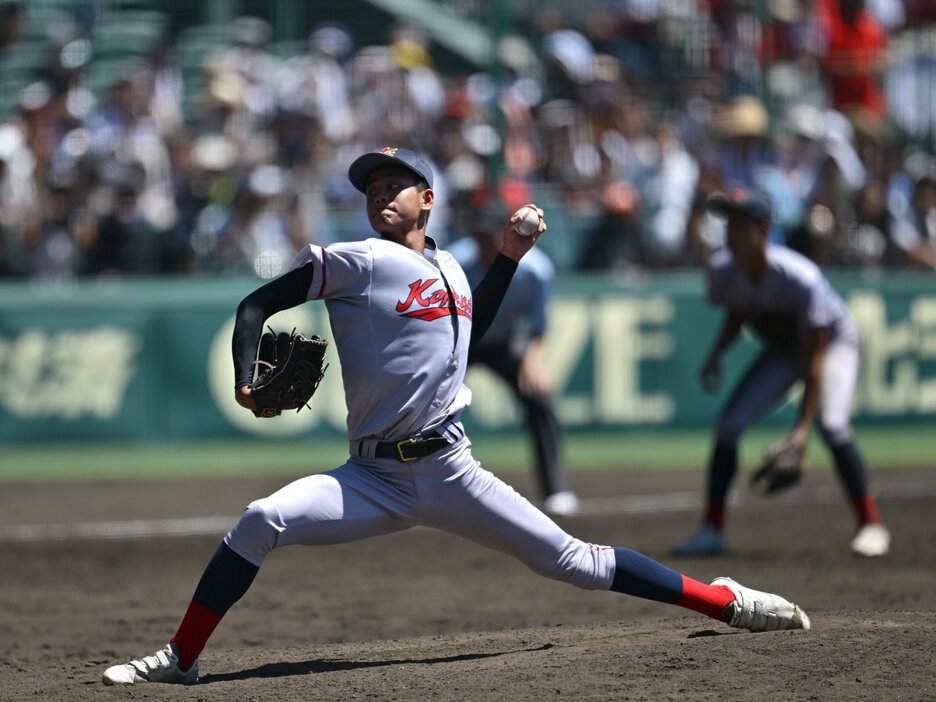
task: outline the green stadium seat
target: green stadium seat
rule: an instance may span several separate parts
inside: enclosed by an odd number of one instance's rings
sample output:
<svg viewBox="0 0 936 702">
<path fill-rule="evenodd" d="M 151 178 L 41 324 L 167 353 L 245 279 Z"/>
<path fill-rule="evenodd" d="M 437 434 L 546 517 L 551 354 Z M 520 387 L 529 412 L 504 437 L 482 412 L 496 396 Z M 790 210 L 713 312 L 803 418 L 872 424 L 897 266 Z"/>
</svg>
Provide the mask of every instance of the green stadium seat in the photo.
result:
<svg viewBox="0 0 936 702">
<path fill-rule="evenodd" d="M 272 43 L 270 47 L 271 53 L 278 58 L 282 59 L 286 59 L 297 56 L 304 55 L 308 49 L 308 42 L 305 40 L 285 40 Z"/>
<path fill-rule="evenodd" d="M 150 26 L 156 31 L 161 34 L 165 32 L 169 25 L 169 18 L 165 13 L 153 10 L 128 10 L 118 12 L 105 14 L 103 20 L 107 24 L 128 24 Z"/>
<path fill-rule="evenodd" d="M 51 31 L 57 27 L 66 27 L 77 32 L 77 23 L 73 14 L 60 8 L 30 5 L 25 11 L 25 20 L 22 25 L 22 31 L 21 40 L 40 40 L 45 41 Z"/>
<path fill-rule="evenodd" d="M 35 76 L 39 70 L 47 65 L 52 57 L 51 48 L 43 41 L 19 41 L 6 49 L 0 57 L 0 76 L 28 80 Z"/>
<path fill-rule="evenodd" d="M 86 87 L 100 99 L 106 96 L 109 90 L 121 76 L 130 75 L 145 70 L 148 62 L 139 57 L 123 57 L 103 60 L 99 59 L 93 60 L 84 78 Z"/>
</svg>

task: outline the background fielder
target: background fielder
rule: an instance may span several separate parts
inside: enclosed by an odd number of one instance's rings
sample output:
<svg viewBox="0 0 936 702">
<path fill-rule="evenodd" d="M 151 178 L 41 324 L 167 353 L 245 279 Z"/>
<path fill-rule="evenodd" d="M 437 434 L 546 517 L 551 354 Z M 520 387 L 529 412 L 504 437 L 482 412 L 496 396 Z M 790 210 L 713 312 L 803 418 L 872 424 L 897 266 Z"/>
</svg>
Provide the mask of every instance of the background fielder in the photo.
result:
<svg viewBox="0 0 936 702">
<path fill-rule="evenodd" d="M 672 550 L 677 555 L 714 555 L 727 549 L 724 534 L 726 499 L 738 465 L 738 441 L 747 428 L 781 400 L 797 379 L 805 382 L 795 427 L 784 444 L 802 457 L 813 420 L 831 453 L 836 470 L 853 507 L 859 529 L 850 545 L 855 555 L 880 556 L 889 552 L 890 534 L 882 522 L 869 483 L 868 472 L 854 440 L 850 420 L 851 405 L 859 368 L 859 337 L 845 304 L 813 262 L 788 248 L 768 243 L 771 215 L 769 200 L 761 193 L 739 186 L 724 194 L 713 195 L 706 204 L 711 211 L 727 218 L 727 249 L 715 254 L 708 269 L 708 298 L 714 304 L 726 308 L 725 321 L 699 376 L 705 388 L 714 390 L 719 380 L 721 355 L 737 339 L 743 326 L 749 326 L 764 344 L 762 350 L 737 384 L 719 415 L 709 467 L 707 501 L 702 523 L 695 533 Z"/>
<path fill-rule="evenodd" d="M 577 496 L 569 488 L 560 453 L 561 429 L 552 399 L 550 378 L 543 357 L 543 344 L 548 322 L 547 308 L 555 270 L 547 255 L 534 246 L 521 260 L 494 320 L 485 334 L 469 351 L 469 364 L 480 364 L 494 372 L 508 385 L 523 407 L 527 424 L 532 436 L 537 479 L 544 510 L 549 514 L 564 516 L 576 513 L 579 506 Z M 451 249 L 472 287 L 477 285 L 496 258 L 501 247 L 503 223 L 507 218 L 507 209 L 491 204 L 472 221 L 472 235 L 455 242 Z"/>
<path fill-rule="evenodd" d="M 614 591 L 685 607 L 738 627 L 756 631 L 811 627 L 803 610 L 779 596 L 748 589 L 724 577 L 705 585 L 629 549 L 594 545 L 570 536 L 517 492 L 475 462 L 459 416 L 471 399 L 463 381 L 469 348 L 490 324 L 519 261 L 543 231 L 524 238 L 505 225 L 502 251 L 473 292 L 456 262 L 424 233 L 434 201 L 431 169 L 416 153 L 391 146 L 358 158 L 349 170 L 350 181 L 365 194 L 368 219 L 380 238 L 322 248 L 311 244 L 299 253 L 290 272 L 249 294 L 238 307 L 232 346 L 238 403 L 251 410 L 256 409 L 251 397 L 252 364 L 265 320 L 277 312 L 312 299 L 324 299 L 340 357 L 348 411 L 349 460 L 334 470 L 302 478 L 249 506 L 224 539 L 204 571 L 180 626 L 168 644 L 151 656 L 108 668 L 103 675 L 104 684 L 132 684 L 144 682 L 193 683 L 198 679 L 197 658 L 228 609 L 245 594 L 270 551 L 283 546 L 335 544 L 398 531 L 418 525 L 437 527 L 514 556 L 539 574 L 587 589 Z"/>
</svg>

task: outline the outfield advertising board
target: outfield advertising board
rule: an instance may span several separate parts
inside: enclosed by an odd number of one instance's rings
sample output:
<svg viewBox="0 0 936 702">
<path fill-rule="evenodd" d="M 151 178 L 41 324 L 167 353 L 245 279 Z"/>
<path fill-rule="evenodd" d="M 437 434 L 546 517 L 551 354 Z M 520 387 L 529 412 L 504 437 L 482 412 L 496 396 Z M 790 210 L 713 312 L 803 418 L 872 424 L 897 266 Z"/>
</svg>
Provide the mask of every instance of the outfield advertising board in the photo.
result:
<svg viewBox="0 0 936 702">
<path fill-rule="evenodd" d="M 258 420 L 233 402 L 230 344 L 234 308 L 255 280 L 202 281 L 173 279 L 81 284 L 63 289 L 7 284 L 0 287 L 0 440 L 7 442 L 122 439 L 150 441 L 251 435 L 275 437 L 343 434 L 346 414 L 338 359 L 332 346 L 329 351 L 330 368 L 310 409 L 271 420 Z M 729 387 L 755 351 L 754 343 L 742 342 L 725 357 L 725 383 L 719 394 L 705 395 L 696 381 L 696 372 L 716 332 L 721 313 L 703 300 L 701 275 L 676 273 L 624 281 L 602 278 L 560 279 L 551 307 L 547 357 L 562 423 L 573 429 L 700 427 L 711 423 Z M 853 411 L 858 423 L 936 421 L 936 278 L 921 274 L 861 276 L 833 274 L 833 283 L 844 294 L 863 336 L 863 365 Z M 523 417 L 501 381 L 481 369 L 471 368 L 466 380 L 475 397 L 466 420 L 475 433 L 513 430 Z M 323 305 L 314 302 L 279 314 L 269 322 L 277 329 L 294 328 L 331 337 Z M 778 424 L 790 421 L 795 393 L 788 404 L 763 421 Z"/>
</svg>

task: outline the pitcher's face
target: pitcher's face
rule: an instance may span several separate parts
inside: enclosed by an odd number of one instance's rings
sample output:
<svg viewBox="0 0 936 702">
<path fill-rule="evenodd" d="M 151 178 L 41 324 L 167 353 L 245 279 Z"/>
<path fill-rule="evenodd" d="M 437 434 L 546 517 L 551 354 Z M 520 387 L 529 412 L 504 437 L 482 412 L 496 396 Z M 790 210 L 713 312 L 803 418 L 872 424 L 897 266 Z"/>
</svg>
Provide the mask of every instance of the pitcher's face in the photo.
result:
<svg viewBox="0 0 936 702">
<path fill-rule="evenodd" d="M 415 174 L 403 167 L 391 165 L 375 169 L 368 179 L 365 192 L 367 216 L 373 229 L 383 236 L 395 239 L 416 228 L 421 215 L 431 209 L 433 202 L 433 190 L 417 187 L 420 181 Z"/>
</svg>

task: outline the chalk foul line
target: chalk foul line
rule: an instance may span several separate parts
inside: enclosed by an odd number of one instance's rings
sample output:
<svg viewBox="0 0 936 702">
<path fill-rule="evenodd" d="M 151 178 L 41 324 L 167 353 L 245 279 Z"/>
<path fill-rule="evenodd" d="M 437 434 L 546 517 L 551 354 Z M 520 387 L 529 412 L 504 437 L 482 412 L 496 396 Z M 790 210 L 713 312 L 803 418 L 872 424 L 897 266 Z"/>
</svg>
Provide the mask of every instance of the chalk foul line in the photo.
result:
<svg viewBox="0 0 936 702">
<path fill-rule="evenodd" d="M 0 542 L 21 542 L 118 539 L 129 538 L 144 538 L 199 535 L 217 533 L 224 533 L 236 522 L 236 517 L 208 517 L 117 521 L 82 522 L 67 524 L 36 524 L 14 525 L 0 527 Z"/>
<path fill-rule="evenodd" d="M 94 521 L 63 524 L 21 524 L 0 526 L 0 543 L 21 543 L 51 541 L 126 539 L 194 536 L 226 533 L 236 521 L 237 516 L 210 516 L 206 517 L 111 521 Z M 700 492 L 681 491 L 668 493 L 580 498 L 580 516 L 605 516 L 667 512 L 698 511 L 703 503 Z M 812 504 L 824 504 L 843 499 L 841 491 L 829 486 L 796 489 L 776 498 L 762 498 L 741 487 L 733 492 L 731 504 L 740 505 L 764 499 L 771 499 L 785 505 Z M 936 495 L 936 483 L 926 482 L 894 483 L 875 487 L 875 493 L 880 498 L 890 500 L 905 500 L 928 499 Z"/>
</svg>

